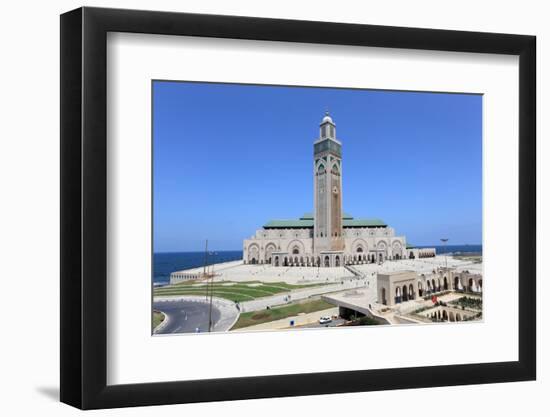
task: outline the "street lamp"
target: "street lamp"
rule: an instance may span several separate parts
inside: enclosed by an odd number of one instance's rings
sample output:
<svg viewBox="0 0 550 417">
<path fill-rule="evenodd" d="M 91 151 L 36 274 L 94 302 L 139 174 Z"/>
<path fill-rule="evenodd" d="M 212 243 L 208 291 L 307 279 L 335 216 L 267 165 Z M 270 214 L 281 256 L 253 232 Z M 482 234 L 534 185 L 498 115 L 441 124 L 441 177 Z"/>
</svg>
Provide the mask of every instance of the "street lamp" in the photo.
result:
<svg viewBox="0 0 550 417">
<path fill-rule="evenodd" d="M 212 261 L 211 270 L 209 274 L 210 276 L 210 289 L 209 310 L 208 328 L 208 332 L 212 332 L 212 308 L 214 285 L 214 272 L 215 258 L 217 254 L 217 252 L 211 252 L 208 254 L 212 256 Z"/>
<path fill-rule="evenodd" d="M 445 262 L 445 267 L 447 271 L 447 254 L 446 245 L 449 239 L 447 238 L 442 238 L 440 239 L 444 246 Z"/>
</svg>

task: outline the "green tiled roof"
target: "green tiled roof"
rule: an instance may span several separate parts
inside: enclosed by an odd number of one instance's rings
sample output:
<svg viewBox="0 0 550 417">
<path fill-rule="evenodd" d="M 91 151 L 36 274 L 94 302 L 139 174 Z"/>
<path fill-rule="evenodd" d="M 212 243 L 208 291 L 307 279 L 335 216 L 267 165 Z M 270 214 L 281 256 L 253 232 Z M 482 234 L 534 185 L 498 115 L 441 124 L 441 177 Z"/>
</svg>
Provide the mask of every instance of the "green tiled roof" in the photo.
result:
<svg viewBox="0 0 550 417">
<path fill-rule="evenodd" d="M 370 219 L 366 218 L 362 219 L 346 219 L 344 216 L 343 226 L 346 227 L 386 227 L 387 225 L 382 220 L 378 219 Z"/>
<path fill-rule="evenodd" d="M 313 228 L 313 219 L 309 220 L 310 219 L 300 219 L 298 220 L 272 220 L 267 223 L 262 227 L 266 228 Z"/>
<path fill-rule="evenodd" d="M 312 228 L 314 225 L 313 217 L 308 217 L 305 215 L 297 220 L 271 220 L 262 227 L 266 228 Z M 366 218 L 360 219 L 355 219 L 349 216 L 344 215 L 343 220 L 343 227 L 386 227 L 387 225 L 381 219 L 370 219 Z"/>
<path fill-rule="evenodd" d="M 301 218 L 300 216 L 300 220 L 313 220 L 314 218 L 313 213 L 309 212 L 307 213 L 305 213 Z M 353 219 L 353 216 L 349 215 L 348 213 L 344 213 L 343 218 L 344 220 L 349 219 Z"/>
<path fill-rule="evenodd" d="M 406 249 L 413 249 L 417 247 L 415 245 L 411 243 L 407 243 L 406 245 Z"/>
</svg>

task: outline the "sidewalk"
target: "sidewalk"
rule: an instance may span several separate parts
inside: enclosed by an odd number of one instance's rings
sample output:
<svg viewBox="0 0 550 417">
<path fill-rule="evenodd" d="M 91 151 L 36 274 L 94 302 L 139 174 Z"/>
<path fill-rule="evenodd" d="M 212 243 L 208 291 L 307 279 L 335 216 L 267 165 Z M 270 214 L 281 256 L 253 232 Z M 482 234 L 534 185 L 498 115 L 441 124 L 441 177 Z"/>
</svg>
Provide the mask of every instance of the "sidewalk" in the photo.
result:
<svg viewBox="0 0 550 417">
<path fill-rule="evenodd" d="M 242 331 L 259 330 L 271 330 L 291 328 L 290 321 L 294 319 L 294 326 L 300 326 L 318 322 L 318 321 L 321 316 L 329 316 L 338 315 L 339 310 L 338 307 L 328 309 L 290 317 L 260 324 L 238 329 L 236 332 Z"/>
<path fill-rule="evenodd" d="M 292 301 L 297 301 L 331 293 L 351 289 L 360 289 L 366 287 L 368 280 L 366 279 L 362 279 L 352 278 L 334 284 L 324 285 L 309 288 L 293 290 L 289 292 L 281 293 L 266 297 L 258 298 L 254 300 L 246 301 L 240 303 L 240 312 L 248 312 L 262 310 L 269 306 L 269 307 L 284 305 Z M 286 298 L 290 295 L 290 299 Z"/>
</svg>

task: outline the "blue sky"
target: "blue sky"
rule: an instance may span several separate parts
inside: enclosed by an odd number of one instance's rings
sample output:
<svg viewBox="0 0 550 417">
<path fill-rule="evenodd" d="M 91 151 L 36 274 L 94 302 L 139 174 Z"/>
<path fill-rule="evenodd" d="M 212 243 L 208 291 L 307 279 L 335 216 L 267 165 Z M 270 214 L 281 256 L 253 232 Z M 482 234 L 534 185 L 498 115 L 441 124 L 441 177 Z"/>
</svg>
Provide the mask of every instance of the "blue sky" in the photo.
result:
<svg viewBox="0 0 550 417">
<path fill-rule="evenodd" d="M 203 250 L 205 238 L 214 250 L 241 250 L 242 242 L 270 219 L 299 218 L 304 212 L 313 212 L 313 142 L 318 136 L 319 124 L 327 108 L 336 123 L 337 135 L 343 146 L 343 210 L 355 217 L 374 217 L 382 219 L 410 242 L 420 246 L 438 244 L 441 237 L 449 237 L 449 244 L 479 244 L 482 240 L 482 96 L 477 95 L 448 94 L 363 90 L 175 82 L 155 81 L 153 85 L 154 197 L 154 252 Z"/>
</svg>

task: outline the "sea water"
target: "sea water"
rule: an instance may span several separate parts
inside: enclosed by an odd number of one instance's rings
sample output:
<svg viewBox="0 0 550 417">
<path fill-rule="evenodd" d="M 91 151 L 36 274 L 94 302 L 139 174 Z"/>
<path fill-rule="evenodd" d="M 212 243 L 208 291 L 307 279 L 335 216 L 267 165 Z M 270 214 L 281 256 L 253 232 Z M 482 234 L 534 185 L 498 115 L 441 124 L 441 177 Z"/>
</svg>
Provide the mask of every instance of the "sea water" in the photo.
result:
<svg viewBox="0 0 550 417">
<path fill-rule="evenodd" d="M 169 282 L 170 274 L 176 271 L 200 267 L 204 265 L 205 261 L 205 253 L 204 252 L 168 252 L 154 253 L 153 280 L 154 284 L 165 284 Z M 227 262 L 242 259 L 243 251 L 215 251 L 209 253 L 207 260 L 207 264 Z"/>
</svg>

